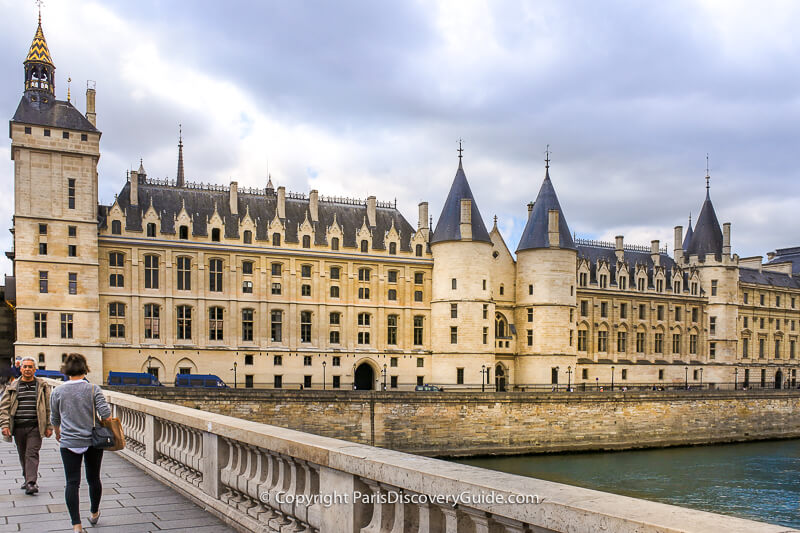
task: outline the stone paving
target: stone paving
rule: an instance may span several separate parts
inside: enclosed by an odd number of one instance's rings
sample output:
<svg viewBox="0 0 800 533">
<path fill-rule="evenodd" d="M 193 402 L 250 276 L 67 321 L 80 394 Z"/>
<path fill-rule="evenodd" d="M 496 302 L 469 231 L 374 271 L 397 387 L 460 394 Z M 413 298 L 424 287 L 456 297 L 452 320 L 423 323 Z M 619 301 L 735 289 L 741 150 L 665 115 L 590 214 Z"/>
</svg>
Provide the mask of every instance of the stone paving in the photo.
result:
<svg viewBox="0 0 800 533">
<path fill-rule="evenodd" d="M 100 508 L 102 517 L 94 528 L 88 522 L 89 509 L 87 485 L 83 476 L 81 482 L 81 512 L 84 529 L 90 532 L 112 531 L 116 533 L 138 533 L 162 531 L 203 533 L 214 532 L 235 532 L 217 518 L 175 491 L 152 478 L 113 452 L 105 452 L 102 469 L 103 496 Z M 20 531 L 39 532 L 58 531 L 71 532 L 72 528 L 64 500 L 64 474 L 57 443 L 54 438 L 44 439 L 40 455 L 39 480 L 39 494 L 27 495 L 20 488 L 23 480 L 16 449 L 12 443 L 0 442 L 0 532 Z"/>
</svg>

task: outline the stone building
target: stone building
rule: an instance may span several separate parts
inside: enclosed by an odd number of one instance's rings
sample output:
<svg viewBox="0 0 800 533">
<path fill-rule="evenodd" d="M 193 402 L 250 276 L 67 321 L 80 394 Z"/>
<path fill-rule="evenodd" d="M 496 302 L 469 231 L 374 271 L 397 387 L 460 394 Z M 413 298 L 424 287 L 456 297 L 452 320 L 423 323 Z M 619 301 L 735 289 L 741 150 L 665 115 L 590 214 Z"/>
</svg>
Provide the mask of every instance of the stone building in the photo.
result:
<svg viewBox="0 0 800 533">
<path fill-rule="evenodd" d="M 24 94 L 10 125 L 15 186 L 14 252 L 17 323 L 16 354 L 37 356 L 41 365 L 57 369 L 65 352 L 80 351 L 88 356 L 96 380 L 111 370 L 156 373 L 163 382 L 171 382 L 178 373 L 216 374 L 241 386 L 409 389 L 419 384 L 527 389 L 535 385 L 669 384 L 730 383 L 752 386 L 797 386 L 797 323 L 800 318 L 800 247 L 777 250 L 764 264 L 760 257 L 743 259 L 731 253 L 731 224 L 719 224 L 708 191 L 695 227 L 676 227 L 672 255 L 655 240 L 649 247 L 591 241 L 573 238 L 547 166 L 537 199 L 528 205 L 528 221 L 513 255 L 495 225 L 487 230 L 461 161 L 435 228 L 429 227 L 428 203 L 420 203 L 416 226 L 409 223 L 393 204 L 325 196 L 289 193 L 269 180 L 263 189 L 193 183 L 185 178 L 182 138 L 178 144 L 177 178 L 173 181 L 148 177 L 143 164 L 131 172 L 112 205 L 99 205 L 97 164 L 100 152 L 93 87 L 88 88 L 86 114 L 55 96 L 55 70 L 40 24 L 26 60 Z"/>
</svg>

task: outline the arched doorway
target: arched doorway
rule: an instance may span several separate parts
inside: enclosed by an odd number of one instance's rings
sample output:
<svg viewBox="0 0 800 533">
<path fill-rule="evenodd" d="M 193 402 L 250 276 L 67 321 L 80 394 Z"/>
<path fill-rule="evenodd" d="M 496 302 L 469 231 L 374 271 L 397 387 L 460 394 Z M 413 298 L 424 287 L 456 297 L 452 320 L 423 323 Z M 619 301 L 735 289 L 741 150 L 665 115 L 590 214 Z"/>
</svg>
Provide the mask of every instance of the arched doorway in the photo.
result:
<svg viewBox="0 0 800 533">
<path fill-rule="evenodd" d="M 366 363 L 361 363 L 356 369 L 354 377 L 354 390 L 373 390 L 375 377 L 372 367 Z"/>
<path fill-rule="evenodd" d="M 502 365 L 498 364 L 495 369 L 495 386 L 497 392 L 506 392 L 506 378 L 504 369 Z"/>
<path fill-rule="evenodd" d="M 774 388 L 777 389 L 781 389 L 783 386 L 783 374 L 781 370 L 777 370 L 775 374 Z"/>
</svg>

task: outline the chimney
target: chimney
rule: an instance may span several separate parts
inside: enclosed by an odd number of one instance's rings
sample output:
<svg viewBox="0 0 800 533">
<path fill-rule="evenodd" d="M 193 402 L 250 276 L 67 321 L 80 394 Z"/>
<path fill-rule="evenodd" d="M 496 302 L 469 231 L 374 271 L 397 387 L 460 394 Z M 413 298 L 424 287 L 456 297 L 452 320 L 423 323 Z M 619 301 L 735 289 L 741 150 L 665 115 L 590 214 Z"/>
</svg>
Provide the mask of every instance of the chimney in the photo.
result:
<svg viewBox="0 0 800 533">
<path fill-rule="evenodd" d="M 527 204 L 528 214 L 528 219 L 530 219 L 533 210 L 534 204 L 534 202 L 530 202 Z"/>
<path fill-rule="evenodd" d="M 682 246 L 683 238 L 683 230 L 682 226 L 675 226 L 674 231 L 674 258 L 677 264 L 683 262 L 683 250 Z"/>
<path fill-rule="evenodd" d="M 418 229 L 428 229 L 428 202 L 421 202 L 418 206 Z"/>
<path fill-rule="evenodd" d="M 130 204 L 133 206 L 138 206 L 138 191 L 139 175 L 137 171 L 130 171 Z"/>
<path fill-rule="evenodd" d="M 660 250 L 659 252 L 660 240 L 651 240 L 651 259 L 655 267 L 656 266 L 660 266 Z"/>
<path fill-rule="evenodd" d="M 548 213 L 548 229 L 549 247 L 554 248 L 560 247 L 559 217 L 559 211 L 555 209 L 551 209 Z"/>
<path fill-rule="evenodd" d="M 731 254 L 731 246 L 730 242 L 731 232 L 731 223 L 728 222 L 723 224 L 723 255 L 728 256 Z"/>
<path fill-rule="evenodd" d="M 471 219 L 472 211 L 472 200 L 467 198 L 462 198 L 460 204 L 460 235 L 462 240 L 472 240 L 472 223 Z"/>
<path fill-rule="evenodd" d="M 230 191 L 229 196 L 230 210 L 232 215 L 238 215 L 238 182 L 234 181 L 230 183 Z"/>
<path fill-rule="evenodd" d="M 318 211 L 318 190 L 310 190 L 309 199 L 309 209 L 311 218 L 311 222 L 319 222 Z"/>
<path fill-rule="evenodd" d="M 277 216 L 281 219 L 286 219 L 285 210 L 285 205 L 286 193 L 285 186 L 279 186 L 277 190 L 278 191 L 277 198 Z"/>
<path fill-rule="evenodd" d="M 375 196 L 369 196 L 366 203 L 367 205 L 367 222 L 370 227 L 376 227 L 376 210 L 377 202 Z"/>
<path fill-rule="evenodd" d="M 92 125 L 96 127 L 96 110 L 95 103 L 96 91 L 94 82 L 88 80 L 87 84 L 86 97 L 86 118 Z"/>
<path fill-rule="evenodd" d="M 618 262 L 624 262 L 624 236 L 618 234 L 615 238 L 615 254 Z"/>
</svg>

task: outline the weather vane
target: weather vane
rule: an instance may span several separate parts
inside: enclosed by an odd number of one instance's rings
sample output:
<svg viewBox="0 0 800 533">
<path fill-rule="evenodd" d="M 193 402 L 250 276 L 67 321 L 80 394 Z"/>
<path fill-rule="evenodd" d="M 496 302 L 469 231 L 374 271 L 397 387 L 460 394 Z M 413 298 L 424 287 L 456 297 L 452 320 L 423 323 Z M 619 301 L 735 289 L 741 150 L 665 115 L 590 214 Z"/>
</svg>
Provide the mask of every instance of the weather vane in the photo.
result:
<svg viewBox="0 0 800 533">
<path fill-rule="evenodd" d="M 710 183 L 709 185 L 710 180 L 709 163 L 709 155 L 707 152 L 706 158 L 707 162 L 706 169 L 706 177 L 707 187 L 706 185 L 707 190 L 710 189 Z"/>
<path fill-rule="evenodd" d="M 549 144 L 547 144 L 546 147 L 546 153 L 545 151 L 546 157 L 545 161 L 546 163 L 546 168 L 549 169 L 549 164 L 550 160 L 549 156 L 551 152 L 550 152 L 549 148 Z"/>
<path fill-rule="evenodd" d="M 459 139 L 459 147 L 457 151 L 458 151 L 459 155 L 458 156 L 460 160 L 462 157 L 463 148 L 462 147 L 462 139 Z"/>
<path fill-rule="evenodd" d="M 41 23 L 41 9 L 44 4 L 44 1 L 42 0 L 34 0 L 34 3 L 37 5 L 39 13 L 39 23 Z"/>
</svg>

